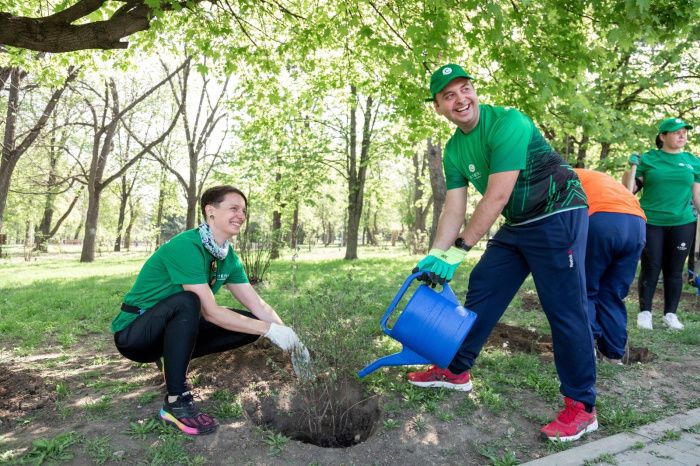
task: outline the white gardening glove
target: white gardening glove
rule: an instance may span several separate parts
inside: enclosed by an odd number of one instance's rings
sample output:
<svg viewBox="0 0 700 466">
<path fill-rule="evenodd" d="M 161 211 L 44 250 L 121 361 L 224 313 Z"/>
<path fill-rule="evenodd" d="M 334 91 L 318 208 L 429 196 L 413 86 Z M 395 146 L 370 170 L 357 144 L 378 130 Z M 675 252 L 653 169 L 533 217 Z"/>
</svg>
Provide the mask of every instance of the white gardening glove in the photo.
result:
<svg viewBox="0 0 700 466">
<path fill-rule="evenodd" d="M 298 345 L 294 347 L 291 353 L 291 359 L 293 368 L 296 375 L 302 380 L 311 381 L 315 379 L 316 377 L 309 352 L 305 345 L 300 341 Z"/>
<path fill-rule="evenodd" d="M 284 351 L 291 351 L 291 358 L 294 371 L 299 378 L 305 380 L 314 380 L 315 376 L 309 352 L 305 345 L 300 340 L 292 328 L 271 322 L 269 331 L 264 336 Z"/>
<path fill-rule="evenodd" d="M 284 351 L 292 351 L 297 346 L 302 345 L 294 330 L 286 326 L 274 323 L 270 323 L 270 328 L 267 333 L 262 336 L 268 338 L 271 342 L 279 347 Z"/>
</svg>

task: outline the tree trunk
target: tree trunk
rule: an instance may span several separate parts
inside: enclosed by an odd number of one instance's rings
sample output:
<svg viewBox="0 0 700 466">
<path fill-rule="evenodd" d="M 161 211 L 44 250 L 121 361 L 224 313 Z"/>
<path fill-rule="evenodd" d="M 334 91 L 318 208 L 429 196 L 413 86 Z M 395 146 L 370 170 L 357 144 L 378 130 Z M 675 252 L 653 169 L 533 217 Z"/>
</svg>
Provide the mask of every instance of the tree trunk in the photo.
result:
<svg viewBox="0 0 700 466">
<path fill-rule="evenodd" d="M 10 82 L 9 98 L 8 99 L 2 150 L 2 157 L 0 160 L 0 234 L 3 230 L 4 220 L 4 213 L 11 180 L 11 176 L 20 157 L 15 150 L 15 137 L 19 106 L 19 87 L 23 76 L 17 67 L 11 69 L 9 78 Z"/>
<path fill-rule="evenodd" d="M 291 231 L 290 246 L 292 249 L 296 249 L 298 241 L 299 216 L 299 207 L 297 203 L 293 212 Z"/>
<path fill-rule="evenodd" d="M 278 259 L 280 256 L 279 247 L 281 239 L 281 231 L 282 219 L 281 212 L 278 210 L 273 211 L 272 222 L 271 255 L 270 254 L 271 259 Z"/>
<path fill-rule="evenodd" d="M 95 246 L 100 204 L 101 190 L 93 188 L 89 188 L 88 197 L 88 207 L 85 222 L 85 231 L 82 248 L 80 262 L 93 262 L 95 255 Z"/>
<path fill-rule="evenodd" d="M 127 187 L 127 180 L 125 174 L 121 178 L 120 203 L 119 208 L 117 228 L 117 233 L 114 244 L 113 252 L 121 252 L 122 235 L 122 231 L 124 224 L 125 217 L 128 198 Z"/>
<path fill-rule="evenodd" d="M 73 236 L 73 240 L 75 241 L 79 240 L 82 229 L 84 224 L 84 220 L 81 216 L 81 220 L 76 228 L 76 229 Z"/>
<path fill-rule="evenodd" d="M 129 199 L 129 209 L 130 213 L 129 217 L 129 221 L 125 230 L 124 239 L 124 246 L 127 251 L 130 251 L 131 235 L 132 229 L 136 219 L 137 215 L 136 208 L 133 202 L 131 196 Z"/>
<path fill-rule="evenodd" d="M 351 85 L 352 102 L 350 112 L 350 138 L 348 154 L 348 210 L 345 260 L 353 260 L 357 258 L 358 235 L 364 200 L 364 190 L 369 160 L 371 112 L 373 103 L 372 98 L 368 96 L 365 109 L 359 158 L 357 156 L 357 124 L 356 117 L 358 96 L 356 87 Z"/>
<path fill-rule="evenodd" d="M 280 245 L 283 239 L 282 232 L 282 210 L 284 207 L 281 202 L 281 194 L 279 190 L 279 184 L 282 178 L 281 173 L 277 172 L 275 175 L 275 193 L 274 198 L 275 206 L 273 212 L 272 220 L 271 243 L 271 259 L 278 259 L 280 256 Z"/>
<path fill-rule="evenodd" d="M 198 197 L 197 194 L 197 156 L 194 160 L 190 159 L 190 164 L 189 183 L 186 189 L 187 210 L 186 223 L 186 229 L 191 229 L 195 227 L 197 212 Z"/>
<path fill-rule="evenodd" d="M 427 146 L 428 150 L 427 153 L 429 162 L 428 163 L 431 186 L 433 194 L 433 216 L 430 234 L 430 244 L 433 243 L 439 219 L 446 197 L 446 188 L 442 164 L 442 151 L 441 144 L 433 145 L 431 139 L 427 139 Z"/>
<path fill-rule="evenodd" d="M 579 144 L 575 165 L 574 164 L 575 168 L 585 168 L 585 159 L 587 154 L 587 150 L 589 141 L 589 136 L 583 135 Z"/>
<path fill-rule="evenodd" d="M 58 160 L 58 155 L 54 150 L 50 150 L 49 171 L 47 182 L 48 190 L 46 194 L 42 219 L 38 227 L 35 237 L 35 251 L 47 252 L 48 249 L 47 244 L 50 234 L 52 220 L 54 212 L 54 203 L 56 195 L 51 190 L 54 186 L 56 182 L 56 168 Z M 55 138 L 52 136 L 52 149 L 54 146 Z"/>
<path fill-rule="evenodd" d="M 159 190 L 157 208 L 155 223 L 154 225 L 156 234 L 155 239 L 155 249 L 158 249 L 161 244 L 162 240 L 162 223 L 165 199 L 165 193 L 167 176 L 165 167 L 163 165 L 161 168 L 161 174 L 159 186 Z"/>
<path fill-rule="evenodd" d="M 605 160 L 608 156 L 611 147 L 611 143 L 609 142 L 602 142 L 601 145 L 600 160 Z"/>
</svg>

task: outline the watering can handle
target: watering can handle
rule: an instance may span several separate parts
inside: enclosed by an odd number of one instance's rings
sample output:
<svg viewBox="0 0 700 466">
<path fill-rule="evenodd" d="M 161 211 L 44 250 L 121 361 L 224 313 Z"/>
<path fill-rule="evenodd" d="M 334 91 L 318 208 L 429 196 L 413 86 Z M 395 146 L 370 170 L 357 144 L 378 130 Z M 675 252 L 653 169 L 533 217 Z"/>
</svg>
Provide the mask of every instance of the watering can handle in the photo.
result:
<svg viewBox="0 0 700 466">
<path fill-rule="evenodd" d="M 413 281 L 418 277 L 425 273 L 423 270 L 410 275 L 404 282 L 382 317 L 380 320 L 380 325 L 384 333 L 388 335 L 390 331 L 387 327 L 388 320 L 397 305 Z M 454 293 L 447 283 L 445 283 L 440 294 L 456 304 L 459 305 L 459 301 Z"/>
</svg>

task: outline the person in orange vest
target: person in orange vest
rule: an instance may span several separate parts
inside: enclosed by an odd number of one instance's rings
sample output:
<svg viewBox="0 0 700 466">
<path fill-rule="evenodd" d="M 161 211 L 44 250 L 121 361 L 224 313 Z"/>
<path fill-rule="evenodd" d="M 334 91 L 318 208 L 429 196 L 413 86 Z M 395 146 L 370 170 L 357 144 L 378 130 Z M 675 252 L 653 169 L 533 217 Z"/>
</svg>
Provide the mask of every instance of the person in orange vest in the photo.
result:
<svg viewBox="0 0 700 466">
<path fill-rule="evenodd" d="M 646 217 L 637 199 L 624 185 L 605 173 L 592 170 L 575 168 L 588 199 L 589 207 L 589 225 L 586 256 L 586 275 L 589 318 L 593 335 L 597 343 L 597 349 L 599 357 L 621 365 L 627 343 L 627 311 L 624 300 L 634 279 L 639 259 L 646 242 Z"/>
</svg>

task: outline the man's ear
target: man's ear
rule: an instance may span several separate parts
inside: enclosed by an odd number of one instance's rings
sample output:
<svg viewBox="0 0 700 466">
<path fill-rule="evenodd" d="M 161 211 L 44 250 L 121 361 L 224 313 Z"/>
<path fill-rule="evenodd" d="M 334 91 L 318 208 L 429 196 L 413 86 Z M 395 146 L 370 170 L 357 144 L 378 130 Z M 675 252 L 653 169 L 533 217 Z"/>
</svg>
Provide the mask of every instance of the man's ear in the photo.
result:
<svg viewBox="0 0 700 466">
<path fill-rule="evenodd" d="M 434 99 L 433 102 L 433 106 L 435 111 L 439 113 L 439 105 L 437 99 Z"/>
</svg>

